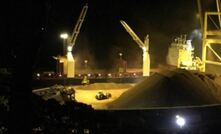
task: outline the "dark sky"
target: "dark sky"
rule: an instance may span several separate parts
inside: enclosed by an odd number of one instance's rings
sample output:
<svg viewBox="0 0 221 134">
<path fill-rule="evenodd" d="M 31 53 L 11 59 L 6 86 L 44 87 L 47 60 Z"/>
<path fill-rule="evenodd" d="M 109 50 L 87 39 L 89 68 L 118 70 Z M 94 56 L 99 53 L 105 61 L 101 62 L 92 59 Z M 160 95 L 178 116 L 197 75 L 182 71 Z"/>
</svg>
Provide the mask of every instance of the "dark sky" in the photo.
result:
<svg viewBox="0 0 221 134">
<path fill-rule="evenodd" d="M 168 47 L 175 36 L 176 37 L 185 34 L 190 35 L 194 29 L 199 29 L 200 25 L 199 20 L 195 17 L 198 10 L 196 0 L 127 0 L 129 1 L 121 0 L 107 0 L 103 1 L 97 0 L 46 0 L 43 2 L 38 2 L 35 7 L 37 11 L 35 15 L 40 16 L 41 20 L 35 20 L 39 31 L 41 31 L 41 38 L 39 38 L 39 46 L 37 56 L 35 63 L 36 67 L 40 69 L 55 70 L 55 61 L 52 57 L 62 53 L 62 39 L 59 37 L 60 33 L 65 32 L 71 34 L 83 6 L 87 3 L 89 7 L 75 46 L 73 50 L 73 54 L 76 60 L 76 66 L 80 67 L 85 59 L 89 60 L 89 64 L 91 68 L 109 68 L 113 65 L 113 61 L 118 58 L 118 53 L 123 52 L 123 57 L 128 63 L 128 67 L 141 67 L 142 63 L 142 51 L 121 25 L 119 21 L 122 20 L 126 21 L 142 40 L 148 33 L 150 38 L 151 67 L 155 67 L 159 64 L 164 64 Z M 40 28 L 44 28 L 42 32 Z"/>
</svg>

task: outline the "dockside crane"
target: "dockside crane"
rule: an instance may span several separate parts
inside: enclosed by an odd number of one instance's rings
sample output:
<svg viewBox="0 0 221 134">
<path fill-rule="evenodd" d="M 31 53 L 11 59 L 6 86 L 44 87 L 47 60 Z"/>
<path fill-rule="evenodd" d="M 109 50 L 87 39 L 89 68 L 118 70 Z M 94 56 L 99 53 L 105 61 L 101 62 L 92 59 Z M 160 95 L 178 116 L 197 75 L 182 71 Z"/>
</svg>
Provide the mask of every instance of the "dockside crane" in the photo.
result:
<svg viewBox="0 0 221 134">
<path fill-rule="evenodd" d="M 144 42 L 142 41 L 141 40 L 136 34 L 129 26 L 125 21 L 121 20 L 120 21 L 120 22 L 123 26 L 133 39 L 139 46 L 143 51 L 143 76 L 149 76 L 150 74 L 150 63 L 149 48 L 149 35 L 146 36 Z"/>
<path fill-rule="evenodd" d="M 217 45 L 221 45 L 221 4 L 220 0 L 214 0 L 215 3 L 216 1 L 216 6 L 217 10 L 215 11 L 208 11 L 202 12 L 202 8 L 201 5 L 203 1 L 201 0 L 197 0 L 198 8 L 200 16 L 201 28 L 203 33 L 202 44 L 202 71 L 205 72 L 206 70 L 206 64 L 217 65 L 221 66 L 221 55 L 217 52 L 219 51 L 215 50 L 212 46 Z M 208 55 L 207 54 L 208 50 L 209 50 L 216 56 L 218 60 L 214 60 L 208 59 Z M 214 18 L 218 18 L 216 20 L 212 19 Z M 211 26 L 209 25 L 213 25 L 213 27 Z"/>
<path fill-rule="evenodd" d="M 73 56 L 72 53 L 73 48 L 76 42 L 78 36 L 80 32 L 81 27 L 87 12 L 88 8 L 88 4 L 86 4 L 83 8 L 81 12 L 77 22 L 74 29 L 72 34 L 70 38 L 68 39 L 67 50 L 67 77 L 70 78 L 75 76 L 75 61 Z"/>
<path fill-rule="evenodd" d="M 75 77 L 75 62 L 74 58 L 72 54 L 73 47 L 74 47 L 78 36 L 80 32 L 81 27 L 87 12 L 88 8 L 88 4 L 86 4 L 82 9 L 79 17 L 77 21 L 77 23 L 76 23 L 71 36 L 67 38 L 67 52 L 66 57 L 55 57 L 55 59 L 60 60 L 58 61 L 63 63 L 63 69 L 64 75 L 66 72 L 67 78 L 71 78 Z"/>
</svg>

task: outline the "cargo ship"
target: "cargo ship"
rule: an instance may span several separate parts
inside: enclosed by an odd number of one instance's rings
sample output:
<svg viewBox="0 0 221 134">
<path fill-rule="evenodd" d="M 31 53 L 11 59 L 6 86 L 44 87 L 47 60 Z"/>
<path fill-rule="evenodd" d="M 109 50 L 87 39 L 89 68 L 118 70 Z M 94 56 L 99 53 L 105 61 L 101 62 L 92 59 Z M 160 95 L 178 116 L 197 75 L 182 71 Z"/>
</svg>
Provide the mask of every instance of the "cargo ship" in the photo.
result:
<svg viewBox="0 0 221 134">
<path fill-rule="evenodd" d="M 191 40 L 187 40 L 186 35 L 182 35 L 179 37 L 175 38 L 173 42 L 171 44 L 168 50 L 167 60 L 167 64 L 179 68 L 190 70 L 200 70 L 201 68 L 202 63 L 199 57 L 194 57 L 194 48 L 192 46 Z"/>
</svg>

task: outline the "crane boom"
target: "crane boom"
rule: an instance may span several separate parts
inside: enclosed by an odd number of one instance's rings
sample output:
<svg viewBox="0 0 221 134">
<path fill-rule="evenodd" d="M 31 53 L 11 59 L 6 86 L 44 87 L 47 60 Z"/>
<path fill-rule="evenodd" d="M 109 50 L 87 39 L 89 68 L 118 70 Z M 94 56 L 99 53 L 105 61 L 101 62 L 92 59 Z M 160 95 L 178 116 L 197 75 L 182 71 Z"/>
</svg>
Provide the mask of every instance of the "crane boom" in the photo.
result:
<svg viewBox="0 0 221 134">
<path fill-rule="evenodd" d="M 69 41 L 69 44 L 67 44 L 73 48 L 73 46 L 74 46 L 79 33 L 83 22 L 87 12 L 88 6 L 88 4 L 86 4 L 83 8 L 81 12 L 77 22 L 74 29 L 71 37 Z"/>
<path fill-rule="evenodd" d="M 143 52 L 143 76 L 149 76 L 150 74 L 150 63 L 149 48 L 149 35 L 147 35 L 143 43 L 140 39 L 135 33 L 129 26 L 125 21 L 121 20 L 120 21 L 120 22 L 123 26 L 133 39 L 139 46 L 140 47 L 142 48 Z"/>
<path fill-rule="evenodd" d="M 136 34 L 129 26 L 130 25 L 126 25 L 128 24 L 124 21 L 122 20 L 120 20 L 120 22 L 123 26 L 133 39 L 139 46 L 140 47 L 143 49 L 144 47 L 145 49 L 145 45 L 144 44 Z"/>
<path fill-rule="evenodd" d="M 220 0 L 216 0 L 217 10 L 219 13 L 220 11 L 221 6 L 220 8 L 221 5 Z M 221 28 L 221 16 L 219 15 L 218 14 L 219 24 L 219 28 Z"/>
</svg>

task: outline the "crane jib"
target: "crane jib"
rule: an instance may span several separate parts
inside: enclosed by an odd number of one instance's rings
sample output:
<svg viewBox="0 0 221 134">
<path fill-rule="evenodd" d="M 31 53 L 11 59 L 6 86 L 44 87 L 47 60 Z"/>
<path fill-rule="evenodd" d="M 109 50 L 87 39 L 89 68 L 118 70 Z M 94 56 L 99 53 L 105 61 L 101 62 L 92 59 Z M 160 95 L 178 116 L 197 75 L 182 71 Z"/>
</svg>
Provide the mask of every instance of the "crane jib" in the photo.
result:
<svg viewBox="0 0 221 134">
<path fill-rule="evenodd" d="M 70 43 L 69 41 L 69 46 L 72 46 L 72 49 L 75 44 L 77 38 L 80 32 L 81 27 L 87 12 L 88 6 L 88 4 L 86 4 L 83 8 L 81 12 L 77 22 L 73 31 L 71 38 L 69 39 Z"/>
</svg>

